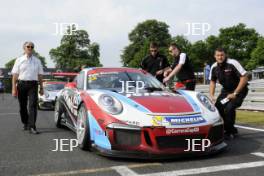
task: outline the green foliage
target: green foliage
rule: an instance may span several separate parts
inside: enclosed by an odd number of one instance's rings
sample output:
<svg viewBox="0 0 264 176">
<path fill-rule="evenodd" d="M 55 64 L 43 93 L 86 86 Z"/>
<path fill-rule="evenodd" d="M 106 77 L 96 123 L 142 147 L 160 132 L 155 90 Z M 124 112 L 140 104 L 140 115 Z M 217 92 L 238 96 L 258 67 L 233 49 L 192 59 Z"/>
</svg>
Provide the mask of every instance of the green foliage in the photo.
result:
<svg viewBox="0 0 264 176">
<path fill-rule="evenodd" d="M 121 55 L 121 61 L 123 65 L 123 66 L 130 67 L 139 67 L 141 61 L 148 53 L 149 55 L 149 43 L 151 42 L 155 42 L 159 45 L 160 53 L 166 55 L 166 51 L 168 46 L 171 39 L 168 29 L 169 26 L 166 23 L 155 20 L 147 20 L 143 22 L 138 24 L 132 31 L 129 35 L 130 44 L 124 48 L 124 49 Z"/>
<path fill-rule="evenodd" d="M 72 35 L 64 35 L 61 40 L 60 46 L 56 48 L 51 49 L 49 53 L 51 57 L 51 59 L 55 62 L 56 66 L 56 68 L 61 69 L 65 69 L 74 71 L 76 68 L 80 68 L 84 65 L 88 66 L 89 67 L 98 66 L 102 66 L 99 60 L 100 55 L 99 50 L 99 45 L 96 43 L 90 43 L 89 35 L 88 35 L 87 31 L 83 30 L 74 30 L 77 28 L 73 25 L 74 26 L 68 27 L 68 32 L 69 34 L 71 28 L 72 30 L 73 28 Z"/>
<path fill-rule="evenodd" d="M 238 23 L 240 24 L 231 27 L 223 28 L 220 29 L 219 39 L 221 43 L 223 48 L 226 49 L 227 53 L 228 53 L 229 57 L 239 60 L 244 67 L 250 59 L 250 55 L 253 50 L 256 46 L 259 35 L 254 28 L 246 28 L 246 25 L 242 23 Z"/>
<path fill-rule="evenodd" d="M 181 35 L 178 35 L 174 37 L 171 39 L 171 42 L 176 43 L 180 48 L 182 52 L 188 53 L 190 50 L 192 44 L 191 43 L 185 36 Z"/>
<path fill-rule="evenodd" d="M 10 69 L 12 69 L 16 59 L 15 57 L 14 59 L 12 59 L 8 62 L 5 64 L 5 68 Z"/>
<path fill-rule="evenodd" d="M 192 62 L 193 67 L 194 65 L 194 70 L 197 71 L 201 71 L 205 62 L 208 62 L 209 55 L 208 52 L 206 42 L 200 40 L 196 42 L 191 46 L 189 54 L 188 54 Z"/>
<path fill-rule="evenodd" d="M 254 69 L 259 66 L 263 66 L 264 64 L 264 39 L 262 36 L 260 39 L 259 37 L 256 48 L 252 51 L 251 56 L 251 58 L 247 64 L 246 67 L 250 69 Z"/>
</svg>

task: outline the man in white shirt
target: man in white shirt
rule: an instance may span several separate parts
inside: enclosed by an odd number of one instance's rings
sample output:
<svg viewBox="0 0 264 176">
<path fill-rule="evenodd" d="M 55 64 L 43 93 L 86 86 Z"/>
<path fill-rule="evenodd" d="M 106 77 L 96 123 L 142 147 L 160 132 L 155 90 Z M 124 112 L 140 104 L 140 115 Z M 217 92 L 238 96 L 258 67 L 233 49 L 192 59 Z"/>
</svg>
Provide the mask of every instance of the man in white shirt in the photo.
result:
<svg viewBox="0 0 264 176">
<path fill-rule="evenodd" d="M 34 45 L 33 42 L 25 42 L 23 46 L 24 51 L 24 55 L 16 59 L 15 63 L 12 70 L 13 79 L 12 80 L 12 94 L 14 97 L 18 97 L 20 108 L 20 112 L 21 120 L 24 125 L 24 130 L 29 130 L 30 133 L 35 134 L 40 134 L 36 129 L 36 124 L 35 126 L 37 114 L 38 90 L 38 83 L 40 86 L 40 94 L 43 95 L 43 86 L 42 82 L 43 68 L 40 60 L 36 57 L 33 54 Z"/>
</svg>

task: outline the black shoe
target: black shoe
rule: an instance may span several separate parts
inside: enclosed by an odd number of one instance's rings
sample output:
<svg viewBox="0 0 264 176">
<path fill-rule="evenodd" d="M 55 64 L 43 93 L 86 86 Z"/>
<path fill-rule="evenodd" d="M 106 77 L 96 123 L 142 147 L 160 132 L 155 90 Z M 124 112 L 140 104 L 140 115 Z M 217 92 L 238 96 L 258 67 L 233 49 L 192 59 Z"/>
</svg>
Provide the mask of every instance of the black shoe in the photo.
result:
<svg viewBox="0 0 264 176">
<path fill-rule="evenodd" d="M 29 130 L 29 126 L 28 125 L 24 125 L 23 129 L 24 131 Z"/>
<path fill-rule="evenodd" d="M 37 128 L 30 128 L 29 131 L 29 133 L 34 134 L 39 134 L 39 132 L 35 129 Z"/>
<path fill-rule="evenodd" d="M 237 132 L 236 134 L 232 133 L 225 133 L 224 138 L 227 140 L 232 140 L 236 138 L 237 136 Z"/>
</svg>

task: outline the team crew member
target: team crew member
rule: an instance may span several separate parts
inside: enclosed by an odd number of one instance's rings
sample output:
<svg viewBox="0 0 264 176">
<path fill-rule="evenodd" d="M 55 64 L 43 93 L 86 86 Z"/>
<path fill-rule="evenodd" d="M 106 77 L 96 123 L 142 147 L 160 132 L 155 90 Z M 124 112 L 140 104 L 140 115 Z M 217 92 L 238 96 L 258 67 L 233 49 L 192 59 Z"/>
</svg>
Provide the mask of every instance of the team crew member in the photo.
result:
<svg viewBox="0 0 264 176">
<path fill-rule="evenodd" d="M 172 43 L 169 48 L 169 52 L 172 56 L 174 58 L 174 62 L 171 68 L 167 69 L 164 74 L 165 77 L 163 81 L 165 83 L 167 82 L 176 75 L 180 83 L 184 84 L 187 91 L 188 90 L 194 90 L 195 88 L 195 78 L 193 68 L 191 64 L 190 60 L 186 54 L 187 53 L 181 53 L 181 52 L 178 46 L 174 43 Z"/>
<path fill-rule="evenodd" d="M 170 67 L 169 63 L 166 57 L 160 54 L 158 50 L 158 45 L 154 42 L 153 41 L 150 45 L 150 55 L 146 56 L 141 63 L 141 68 L 146 71 L 153 75 L 154 76 L 161 82 L 162 82 L 164 77 L 163 76 L 164 71 Z"/>
<path fill-rule="evenodd" d="M 234 127 L 236 114 L 236 108 L 240 107 L 242 103 L 248 92 L 248 79 L 246 70 L 241 66 L 239 62 L 233 59 L 227 58 L 223 49 L 219 48 L 220 49 L 216 49 L 215 54 L 216 63 L 212 65 L 209 78 L 210 80 L 210 95 L 211 99 L 215 102 L 214 94 L 215 92 L 216 80 L 222 85 L 222 89 L 220 94 L 217 99 L 215 104 L 220 114 L 223 118 L 224 122 L 224 126 L 226 138 L 234 138 L 238 132 L 236 128 Z"/>
<path fill-rule="evenodd" d="M 24 130 L 29 130 L 30 133 L 35 134 L 40 133 L 36 129 L 36 124 L 35 126 L 37 114 L 38 90 L 38 84 L 40 85 L 40 89 L 39 93 L 43 96 L 43 86 L 42 82 L 43 68 L 41 63 L 39 59 L 33 55 L 34 44 L 31 42 L 25 42 L 23 46 L 24 51 L 25 51 L 24 55 L 16 59 L 15 63 L 12 70 L 12 76 L 13 74 L 12 83 L 12 95 L 19 98 L 18 99 L 20 107 L 20 112 L 21 120 L 24 125 Z"/>
</svg>

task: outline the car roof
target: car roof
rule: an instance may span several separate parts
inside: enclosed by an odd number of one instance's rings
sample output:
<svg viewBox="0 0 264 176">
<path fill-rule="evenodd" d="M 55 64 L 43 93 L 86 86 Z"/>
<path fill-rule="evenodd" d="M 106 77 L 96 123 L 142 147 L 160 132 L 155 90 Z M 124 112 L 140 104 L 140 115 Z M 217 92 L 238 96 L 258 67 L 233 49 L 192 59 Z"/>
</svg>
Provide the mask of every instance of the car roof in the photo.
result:
<svg viewBox="0 0 264 176">
<path fill-rule="evenodd" d="M 146 73 L 146 72 L 140 69 L 135 68 L 119 67 L 96 67 L 94 68 L 87 68 L 83 69 L 83 71 L 87 71 L 88 74 L 98 73 L 105 72 L 133 72 L 142 73 Z"/>
</svg>

